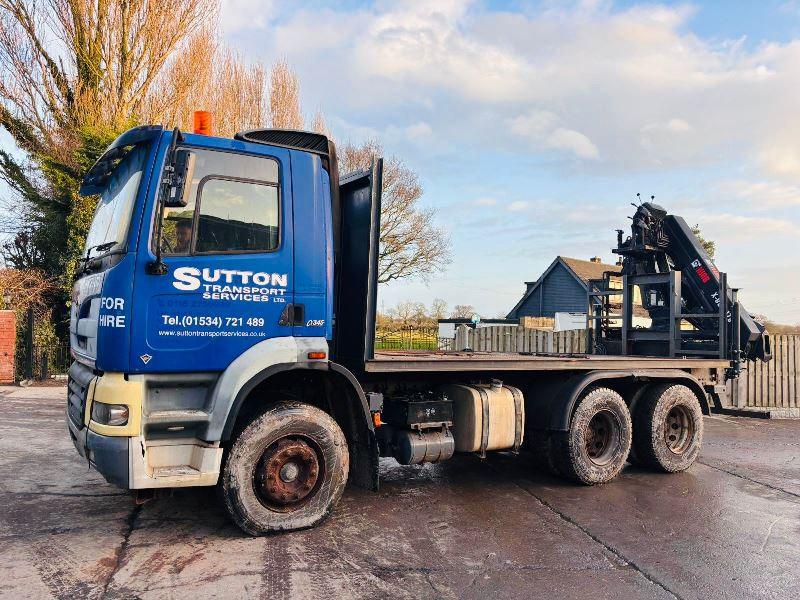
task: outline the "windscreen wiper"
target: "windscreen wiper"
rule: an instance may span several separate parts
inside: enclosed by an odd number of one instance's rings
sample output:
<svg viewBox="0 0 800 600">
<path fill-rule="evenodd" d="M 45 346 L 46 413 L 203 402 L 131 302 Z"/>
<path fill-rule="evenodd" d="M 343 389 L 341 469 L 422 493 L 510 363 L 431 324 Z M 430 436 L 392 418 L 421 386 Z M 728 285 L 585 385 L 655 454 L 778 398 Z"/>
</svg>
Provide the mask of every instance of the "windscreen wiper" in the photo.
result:
<svg viewBox="0 0 800 600">
<path fill-rule="evenodd" d="M 107 252 L 105 251 L 109 250 L 119 242 L 115 241 L 112 241 L 92 246 L 88 248 L 85 256 L 78 259 L 81 264 L 79 274 L 85 273 L 89 272 L 94 265 L 96 260 L 101 259 L 116 254 L 124 253 L 124 250 L 120 250 L 112 252 Z M 89 256 L 93 250 L 98 250 L 101 254 L 97 256 Z"/>
<path fill-rule="evenodd" d="M 87 248 L 85 256 L 80 258 L 79 260 L 84 263 L 88 262 L 90 259 L 90 255 L 93 250 L 97 250 L 101 252 L 108 250 L 118 243 L 116 241 L 110 241 Z"/>
</svg>

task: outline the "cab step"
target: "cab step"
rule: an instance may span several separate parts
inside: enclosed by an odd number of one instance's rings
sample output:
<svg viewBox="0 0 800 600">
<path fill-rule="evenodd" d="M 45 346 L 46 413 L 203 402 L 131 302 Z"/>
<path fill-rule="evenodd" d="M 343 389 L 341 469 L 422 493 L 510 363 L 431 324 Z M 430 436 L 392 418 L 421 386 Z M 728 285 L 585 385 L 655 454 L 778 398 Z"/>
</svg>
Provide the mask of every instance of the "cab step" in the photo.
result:
<svg viewBox="0 0 800 600">
<path fill-rule="evenodd" d="M 171 466 L 157 467 L 153 469 L 153 478 L 158 479 L 168 477 L 190 477 L 194 476 L 198 477 L 201 475 L 201 471 L 189 465 L 178 465 L 176 466 Z"/>
</svg>

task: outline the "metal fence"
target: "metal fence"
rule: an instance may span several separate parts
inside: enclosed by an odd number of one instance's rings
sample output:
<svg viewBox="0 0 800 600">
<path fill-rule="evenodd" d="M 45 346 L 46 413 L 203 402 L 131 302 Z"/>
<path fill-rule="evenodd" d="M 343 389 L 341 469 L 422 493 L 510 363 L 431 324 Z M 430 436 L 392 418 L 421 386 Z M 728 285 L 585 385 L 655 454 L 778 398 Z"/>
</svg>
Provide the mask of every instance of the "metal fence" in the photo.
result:
<svg viewBox="0 0 800 600">
<path fill-rule="evenodd" d="M 772 335 L 773 359 L 767 363 L 759 361 L 747 363 L 733 391 L 732 403 L 738 407 L 793 408 L 800 408 L 800 335 L 783 335 Z"/>
<path fill-rule="evenodd" d="M 430 328 L 405 327 L 400 329 L 389 331 L 376 331 L 375 344 L 375 350 L 452 350 L 452 338 L 438 338 L 438 329 Z"/>
<path fill-rule="evenodd" d="M 65 375 L 69 369 L 72 360 L 68 344 L 59 344 L 47 346 L 33 346 L 32 350 L 23 343 L 17 345 L 15 356 L 15 377 L 17 381 L 34 379 L 43 380 L 58 375 Z"/>
</svg>

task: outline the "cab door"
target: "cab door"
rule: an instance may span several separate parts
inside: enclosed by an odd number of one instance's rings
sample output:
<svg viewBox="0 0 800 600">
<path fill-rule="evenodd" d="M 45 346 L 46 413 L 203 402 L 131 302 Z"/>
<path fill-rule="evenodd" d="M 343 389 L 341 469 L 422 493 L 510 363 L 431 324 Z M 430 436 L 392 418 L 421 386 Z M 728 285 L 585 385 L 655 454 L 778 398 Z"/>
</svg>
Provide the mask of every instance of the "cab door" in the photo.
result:
<svg viewBox="0 0 800 600">
<path fill-rule="evenodd" d="M 155 260 L 156 228 L 151 226 L 146 239 L 140 240 L 140 249 L 135 278 L 133 330 L 130 361 L 132 372 L 217 371 L 225 369 L 237 356 L 256 343 L 272 338 L 292 335 L 292 323 L 282 317 L 294 296 L 294 259 L 291 169 L 288 150 L 235 141 L 187 134 L 182 145 L 193 153 L 193 167 L 186 207 L 164 209 L 161 246 L 167 270 L 165 275 L 150 274 L 147 264 Z M 151 190 L 150 209 L 157 221 L 157 190 Z"/>
<path fill-rule="evenodd" d="M 313 153 L 291 150 L 294 200 L 293 216 L 296 236 L 303 241 L 294 246 L 294 275 L 293 336 L 298 337 L 332 338 L 333 251 L 332 246 L 330 182 L 328 173 L 323 167 L 320 157 Z"/>
</svg>

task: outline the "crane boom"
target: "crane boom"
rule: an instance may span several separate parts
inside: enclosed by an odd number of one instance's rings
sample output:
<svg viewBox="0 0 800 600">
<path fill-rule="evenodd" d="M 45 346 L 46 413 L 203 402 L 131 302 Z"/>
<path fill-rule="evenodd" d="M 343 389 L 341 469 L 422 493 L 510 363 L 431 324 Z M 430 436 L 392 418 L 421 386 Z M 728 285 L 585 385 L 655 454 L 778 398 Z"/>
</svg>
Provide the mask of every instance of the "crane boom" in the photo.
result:
<svg viewBox="0 0 800 600">
<path fill-rule="evenodd" d="M 720 273 L 698 238 L 682 217 L 668 214 L 664 208 L 651 202 L 646 202 L 638 206 L 632 220 L 632 235 L 623 241 L 622 231 L 618 229 L 618 247 L 613 251 L 623 257 L 622 275 L 640 275 L 680 270 L 682 283 L 681 292 L 681 312 L 688 314 L 712 313 L 719 310 L 722 302 L 720 295 Z M 726 316 L 729 324 L 729 340 L 738 340 L 740 347 L 731 349 L 739 358 L 749 360 L 761 359 L 766 361 L 772 357 L 768 334 L 743 307 L 739 306 L 739 332 L 733 330 L 734 315 L 730 310 Z M 643 294 L 643 304 L 655 322 L 665 310 L 658 302 L 651 302 L 649 294 Z M 701 331 L 714 330 L 718 325 L 706 318 L 686 318 L 696 329 Z M 735 306 L 735 291 L 726 285 L 724 307 Z"/>
</svg>

